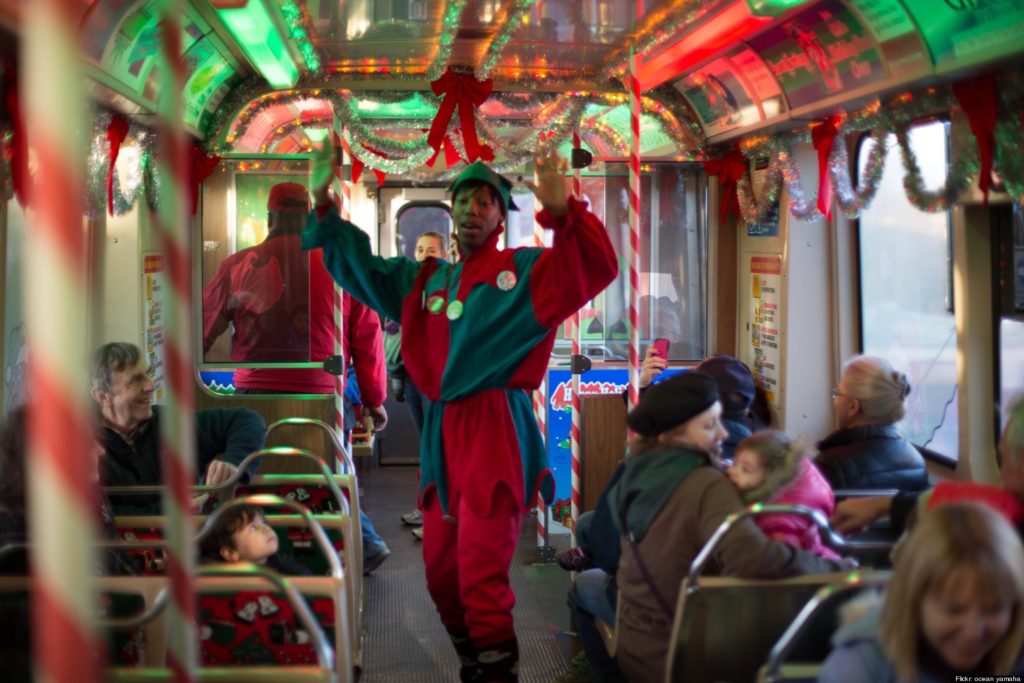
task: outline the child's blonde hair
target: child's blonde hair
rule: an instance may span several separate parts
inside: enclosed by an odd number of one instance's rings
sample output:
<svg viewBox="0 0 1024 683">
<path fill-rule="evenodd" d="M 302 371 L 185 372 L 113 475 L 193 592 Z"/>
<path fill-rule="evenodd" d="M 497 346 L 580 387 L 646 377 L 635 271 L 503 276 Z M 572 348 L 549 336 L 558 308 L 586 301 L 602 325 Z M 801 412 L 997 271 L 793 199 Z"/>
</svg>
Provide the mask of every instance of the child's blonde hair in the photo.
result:
<svg viewBox="0 0 1024 683">
<path fill-rule="evenodd" d="M 802 461 L 808 456 L 808 446 L 803 439 L 793 439 L 783 432 L 775 430 L 766 430 L 755 433 L 741 441 L 735 450 L 737 454 L 743 450 L 749 450 L 757 454 L 765 471 L 765 480 L 760 486 L 741 493 L 744 502 L 749 504 L 764 501 L 796 479 Z"/>
</svg>

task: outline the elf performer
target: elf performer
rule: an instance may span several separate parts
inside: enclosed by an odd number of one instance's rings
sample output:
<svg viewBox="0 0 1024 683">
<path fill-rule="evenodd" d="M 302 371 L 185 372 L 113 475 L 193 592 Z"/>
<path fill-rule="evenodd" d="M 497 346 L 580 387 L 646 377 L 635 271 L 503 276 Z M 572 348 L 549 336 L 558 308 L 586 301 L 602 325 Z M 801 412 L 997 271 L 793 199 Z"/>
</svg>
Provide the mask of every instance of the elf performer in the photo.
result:
<svg viewBox="0 0 1024 683">
<path fill-rule="evenodd" d="M 340 219 L 326 192 L 332 176 L 333 151 L 323 147 L 314 154 L 312 184 L 317 205 L 303 236 L 304 249 L 322 248 L 326 268 L 346 292 L 388 318 L 402 321 L 402 354 L 412 380 L 430 400 L 421 439 L 420 503 L 424 519 L 423 550 L 428 590 L 461 659 L 460 681 L 517 681 L 518 649 L 511 612 L 516 599 L 508 581 L 508 568 L 516 548 L 522 516 L 539 491 L 550 502 L 555 489 L 529 396 L 544 378 L 558 325 L 611 284 L 617 274 L 617 259 L 603 223 L 582 203 L 566 196 L 565 162 L 552 155 L 536 159 L 536 182 L 527 184 L 543 207 L 536 221 L 555 232 L 552 248 L 499 249 L 498 243 L 508 210 L 515 210 L 509 181 L 479 161 L 468 166 L 450 186 L 453 218 L 461 261 L 454 264 L 432 257 L 421 263 L 402 257 L 385 259 L 372 254 L 369 237 L 353 224 Z"/>
</svg>

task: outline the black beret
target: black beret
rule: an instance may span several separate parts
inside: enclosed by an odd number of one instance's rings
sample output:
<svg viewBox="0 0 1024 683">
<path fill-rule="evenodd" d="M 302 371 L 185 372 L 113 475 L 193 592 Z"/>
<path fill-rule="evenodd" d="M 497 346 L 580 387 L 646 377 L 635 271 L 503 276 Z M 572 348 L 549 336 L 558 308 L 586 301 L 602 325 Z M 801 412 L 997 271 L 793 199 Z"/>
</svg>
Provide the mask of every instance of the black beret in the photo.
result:
<svg viewBox="0 0 1024 683">
<path fill-rule="evenodd" d="M 645 437 L 654 437 L 678 426 L 706 410 L 719 400 L 719 394 L 715 381 L 704 373 L 693 371 L 686 371 L 657 383 L 648 388 L 637 405 L 627 416 L 627 424 L 631 430 Z"/>
</svg>

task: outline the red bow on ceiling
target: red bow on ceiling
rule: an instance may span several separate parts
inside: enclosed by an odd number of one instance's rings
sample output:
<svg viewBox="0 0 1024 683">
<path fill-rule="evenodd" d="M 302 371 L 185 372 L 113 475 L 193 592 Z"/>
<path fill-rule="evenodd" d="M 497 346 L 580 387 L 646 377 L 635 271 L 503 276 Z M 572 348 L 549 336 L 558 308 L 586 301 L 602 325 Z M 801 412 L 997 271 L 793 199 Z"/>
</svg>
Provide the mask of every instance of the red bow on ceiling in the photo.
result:
<svg viewBox="0 0 1024 683">
<path fill-rule="evenodd" d="M 113 198 L 113 184 L 115 168 L 120 148 L 129 131 L 129 121 L 117 114 L 113 114 L 107 128 L 106 135 L 109 145 L 109 166 L 106 184 L 108 214 L 114 215 Z"/>
<path fill-rule="evenodd" d="M 994 145 L 994 132 L 997 118 L 998 100 L 995 85 L 995 79 L 993 75 L 955 83 L 952 88 L 960 106 L 968 117 L 971 129 L 977 142 L 980 159 L 979 187 L 983 193 L 985 207 L 988 203 L 988 193 L 991 185 Z"/>
<path fill-rule="evenodd" d="M 12 126 L 11 157 L 10 161 L 12 181 L 15 194 L 22 207 L 27 207 L 29 203 L 29 191 L 31 180 L 28 165 L 28 152 L 27 135 L 22 114 L 18 88 L 17 72 L 13 66 L 8 65 L 5 69 L 6 77 L 6 91 L 4 95 L 4 100 Z"/>
<path fill-rule="evenodd" d="M 347 141 L 344 141 L 344 148 L 346 153 L 351 156 L 352 162 L 352 177 L 351 182 L 356 183 L 359 179 L 363 170 L 367 165 L 362 160 L 352 153 Z M 383 152 L 369 147 L 364 144 L 360 143 L 360 145 L 363 149 L 384 159 L 389 158 L 387 154 Z M 386 172 L 377 169 L 370 167 L 374 173 L 378 181 L 379 185 L 383 185 L 386 178 Z"/>
<path fill-rule="evenodd" d="M 710 176 L 718 176 L 718 182 L 720 198 L 720 225 L 724 223 L 730 212 L 738 216 L 740 215 L 738 202 L 737 183 L 739 179 L 746 170 L 748 165 L 746 159 L 738 150 L 734 150 L 721 159 L 703 162 L 704 171 Z"/>
<path fill-rule="evenodd" d="M 213 171 L 220 162 L 221 157 L 217 155 L 208 155 L 197 145 L 193 143 L 190 147 L 189 153 L 190 201 L 190 215 L 194 215 L 197 209 L 199 188 L 202 183 Z"/>
<path fill-rule="evenodd" d="M 833 188 L 828 167 L 828 159 L 836 137 L 838 135 L 840 118 L 833 115 L 820 124 L 816 124 L 811 127 L 812 144 L 817 152 L 818 160 L 818 173 L 819 177 L 817 207 L 827 220 L 832 221 L 832 208 Z"/>
<path fill-rule="evenodd" d="M 432 123 L 427 140 L 429 145 L 436 151 L 440 149 L 450 121 L 455 109 L 459 109 L 459 120 L 468 161 L 473 162 L 488 153 L 493 159 L 493 153 L 486 145 L 481 146 L 478 139 L 475 122 L 474 111 L 488 98 L 493 82 L 491 78 L 481 82 L 471 75 L 453 73 L 449 68 L 441 77 L 431 82 L 431 87 L 435 95 L 444 97 Z"/>
<path fill-rule="evenodd" d="M 456 164 L 463 161 L 449 135 L 444 135 L 440 149 L 435 149 L 434 153 L 426 162 L 427 167 L 432 168 L 441 150 L 444 149 L 446 169 L 449 169 Z"/>
</svg>

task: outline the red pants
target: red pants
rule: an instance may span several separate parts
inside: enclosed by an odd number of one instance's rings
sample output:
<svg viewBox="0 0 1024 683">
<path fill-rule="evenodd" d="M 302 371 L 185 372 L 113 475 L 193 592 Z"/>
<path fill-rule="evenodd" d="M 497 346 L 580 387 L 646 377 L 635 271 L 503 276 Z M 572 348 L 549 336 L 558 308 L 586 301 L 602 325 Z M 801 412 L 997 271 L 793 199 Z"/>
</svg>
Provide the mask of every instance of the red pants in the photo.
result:
<svg viewBox="0 0 1024 683">
<path fill-rule="evenodd" d="M 428 494 L 423 513 L 424 520 L 423 547 L 428 589 L 446 629 L 450 631 L 468 630 L 472 641 L 480 649 L 515 637 L 512 610 L 515 603 L 515 596 L 509 584 L 508 569 L 516 548 L 522 516 L 518 505 L 506 487 L 498 487 L 488 517 L 479 517 L 470 509 L 465 497 L 458 498 L 457 510 L 453 512 L 458 521 L 444 518 L 436 493 Z"/>
</svg>

